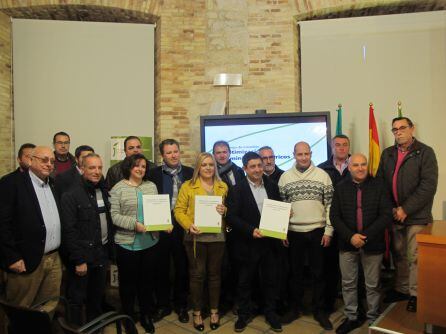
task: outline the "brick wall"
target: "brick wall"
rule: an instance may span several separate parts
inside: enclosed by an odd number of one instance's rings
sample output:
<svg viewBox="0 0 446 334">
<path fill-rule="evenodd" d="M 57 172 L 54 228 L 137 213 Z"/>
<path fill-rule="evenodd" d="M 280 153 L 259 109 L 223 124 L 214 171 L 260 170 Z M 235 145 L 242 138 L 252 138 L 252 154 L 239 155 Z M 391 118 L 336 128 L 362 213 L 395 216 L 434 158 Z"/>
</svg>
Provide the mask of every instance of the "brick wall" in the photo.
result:
<svg viewBox="0 0 446 334">
<path fill-rule="evenodd" d="M 12 99 L 11 94 L 11 39 L 10 41 L 11 26 L 9 18 L 6 14 L 0 13 L 0 176 L 10 171 L 14 168 L 13 159 L 12 136 L 11 103 Z"/>
<path fill-rule="evenodd" d="M 212 82 L 214 75 L 221 72 L 243 73 L 243 87 L 233 87 L 230 92 L 230 113 L 253 113 L 255 109 L 266 109 L 270 112 L 287 112 L 300 111 L 300 80 L 296 20 L 308 18 L 371 15 L 388 12 L 395 13 L 408 11 L 440 9 L 446 7 L 446 0 L 382 0 L 368 1 L 346 0 L 143 0 L 88 0 L 66 1 L 45 0 L 24 1 L 8 1 L 0 4 L 0 10 L 8 15 L 0 14 L 0 174 L 12 169 L 11 156 L 13 148 L 11 144 L 12 132 L 10 118 L 10 43 L 9 39 L 10 27 L 7 15 L 18 17 L 79 20 L 92 20 L 132 22 L 157 22 L 156 43 L 156 97 L 155 110 L 156 134 L 155 143 L 169 137 L 177 138 L 182 144 L 184 162 L 191 165 L 200 146 L 199 129 L 199 116 L 208 114 L 212 104 L 225 99 L 225 90 L 221 87 L 213 87 Z"/>
</svg>

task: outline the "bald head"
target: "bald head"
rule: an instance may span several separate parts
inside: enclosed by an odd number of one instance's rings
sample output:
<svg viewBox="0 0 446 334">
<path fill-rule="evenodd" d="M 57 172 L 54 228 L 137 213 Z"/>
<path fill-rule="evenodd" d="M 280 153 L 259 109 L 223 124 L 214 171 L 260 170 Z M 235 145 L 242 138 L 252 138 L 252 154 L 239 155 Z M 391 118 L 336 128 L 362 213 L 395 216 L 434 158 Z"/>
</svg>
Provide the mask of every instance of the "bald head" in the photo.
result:
<svg viewBox="0 0 446 334">
<path fill-rule="evenodd" d="M 368 174 L 368 166 L 367 159 L 365 155 L 361 153 L 356 153 L 351 155 L 349 162 L 348 168 L 350 172 L 353 181 L 357 183 L 361 183 L 362 182 L 367 178 Z"/>
<path fill-rule="evenodd" d="M 294 155 L 296 162 L 296 167 L 300 170 L 306 170 L 311 164 L 311 158 L 312 154 L 311 149 L 309 144 L 303 141 L 296 143 L 294 147 Z"/>
<path fill-rule="evenodd" d="M 38 146 L 33 149 L 31 160 L 31 164 L 29 168 L 36 176 L 45 181 L 47 179 L 54 169 L 54 153 L 50 147 Z"/>
</svg>

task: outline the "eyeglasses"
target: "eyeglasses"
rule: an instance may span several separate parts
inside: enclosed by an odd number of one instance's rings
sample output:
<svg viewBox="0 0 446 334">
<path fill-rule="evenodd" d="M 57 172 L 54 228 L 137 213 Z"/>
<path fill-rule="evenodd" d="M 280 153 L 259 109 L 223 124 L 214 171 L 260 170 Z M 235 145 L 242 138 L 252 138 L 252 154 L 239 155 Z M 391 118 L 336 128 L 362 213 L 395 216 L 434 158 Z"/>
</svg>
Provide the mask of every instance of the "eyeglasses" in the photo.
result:
<svg viewBox="0 0 446 334">
<path fill-rule="evenodd" d="M 33 156 L 33 157 L 38 159 L 41 163 L 46 164 L 51 163 L 49 164 L 54 165 L 55 163 L 55 159 L 53 158 L 45 157 L 41 157 L 34 155 Z"/>
<path fill-rule="evenodd" d="M 55 144 L 62 145 L 69 145 L 70 143 L 70 141 L 56 141 Z"/>
<path fill-rule="evenodd" d="M 400 131 L 404 131 L 408 128 L 410 128 L 410 126 L 402 126 L 398 128 L 392 128 L 391 131 L 394 135 L 395 134 Z"/>
<path fill-rule="evenodd" d="M 262 160 L 266 161 L 269 160 L 274 160 L 275 158 L 275 156 L 266 156 L 262 157 Z"/>
</svg>

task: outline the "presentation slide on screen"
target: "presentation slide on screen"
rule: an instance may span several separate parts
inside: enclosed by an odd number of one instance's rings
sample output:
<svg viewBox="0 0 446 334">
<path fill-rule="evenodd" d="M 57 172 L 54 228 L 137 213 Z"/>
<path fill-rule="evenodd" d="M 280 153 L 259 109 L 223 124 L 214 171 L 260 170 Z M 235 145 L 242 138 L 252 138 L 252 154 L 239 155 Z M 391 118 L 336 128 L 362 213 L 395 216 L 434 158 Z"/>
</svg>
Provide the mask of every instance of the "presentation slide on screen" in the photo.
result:
<svg viewBox="0 0 446 334">
<path fill-rule="evenodd" d="M 231 160 L 242 168 L 242 156 L 249 151 L 256 151 L 263 146 L 269 146 L 273 148 L 276 159 L 276 163 L 281 169 L 286 170 L 291 168 L 294 162 L 293 152 L 294 144 L 300 141 L 304 141 L 310 144 L 312 152 L 312 159 L 316 166 L 327 159 L 327 142 L 326 135 L 327 131 L 325 122 L 314 122 L 310 123 L 288 123 L 276 124 L 230 125 L 204 126 L 205 146 L 206 152 L 212 152 L 213 143 L 219 140 L 225 140 L 230 144 L 231 150 Z"/>
</svg>

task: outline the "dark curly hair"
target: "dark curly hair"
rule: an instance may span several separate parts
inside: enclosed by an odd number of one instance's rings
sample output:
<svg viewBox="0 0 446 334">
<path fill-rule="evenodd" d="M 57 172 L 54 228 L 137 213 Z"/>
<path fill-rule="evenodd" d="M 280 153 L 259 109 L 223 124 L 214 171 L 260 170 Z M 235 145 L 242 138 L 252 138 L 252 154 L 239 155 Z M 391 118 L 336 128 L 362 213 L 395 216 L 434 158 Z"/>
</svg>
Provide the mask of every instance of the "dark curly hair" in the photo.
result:
<svg viewBox="0 0 446 334">
<path fill-rule="evenodd" d="M 130 173 L 132 168 L 134 168 L 137 164 L 139 160 L 145 160 L 146 162 L 146 168 L 148 168 L 147 160 L 143 154 L 134 154 L 134 155 L 127 157 L 123 160 L 121 165 L 121 169 L 124 179 L 128 180 L 130 177 Z M 147 172 L 145 176 L 144 174 L 143 180 L 147 180 Z"/>
</svg>

